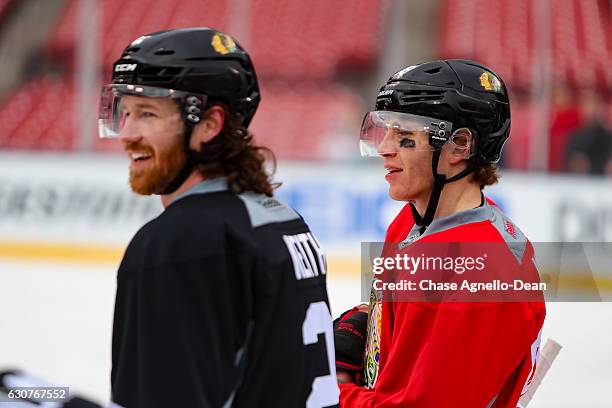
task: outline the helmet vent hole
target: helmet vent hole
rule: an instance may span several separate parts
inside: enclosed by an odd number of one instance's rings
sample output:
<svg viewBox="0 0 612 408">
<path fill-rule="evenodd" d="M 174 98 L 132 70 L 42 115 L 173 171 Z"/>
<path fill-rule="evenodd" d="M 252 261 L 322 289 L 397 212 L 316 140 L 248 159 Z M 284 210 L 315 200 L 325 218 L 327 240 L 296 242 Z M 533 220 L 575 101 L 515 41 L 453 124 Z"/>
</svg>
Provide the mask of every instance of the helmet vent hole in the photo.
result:
<svg viewBox="0 0 612 408">
<path fill-rule="evenodd" d="M 140 47 L 129 47 L 126 51 L 127 54 L 132 54 L 139 51 L 140 49 Z"/>
<path fill-rule="evenodd" d="M 423 71 L 429 74 L 434 74 L 440 72 L 441 68 L 440 67 L 436 67 L 425 71 Z"/>
<path fill-rule="evenodd" d="M 423 101 L 437 101 L 442 100 L 444 95 L 444 91 L 426 90 L 413 90 L 404 92 L 400 99 L 402 101 L 406 103 L 411 103 Z"/>
<path fill-rule="evenodd" d="M 182 68 L 176 67 L 147 67 L 140 72 L 140 77 L 143 82 L 171 82 L 175 77 L 181 73 Z"/>
<path fill-rule="evenodd" d="M 175 51 L 173 50 L 169 50 L 161 48 L 154 53 L 156 55 L 171 55 L 175 53 Z"/>
</svg>

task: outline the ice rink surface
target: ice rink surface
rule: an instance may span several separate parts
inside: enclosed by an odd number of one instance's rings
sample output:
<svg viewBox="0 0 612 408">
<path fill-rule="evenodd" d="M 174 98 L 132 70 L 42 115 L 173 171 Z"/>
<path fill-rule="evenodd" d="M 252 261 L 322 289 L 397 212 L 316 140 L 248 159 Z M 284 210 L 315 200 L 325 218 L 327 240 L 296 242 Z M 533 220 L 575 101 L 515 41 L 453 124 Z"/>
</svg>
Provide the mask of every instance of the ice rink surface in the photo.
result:
<svg viewBox="0 0 612 408">
<path fill-rule="evenodd" d="M 0 322 L 0 369 L 19 368 L 55 383 L 71 387 L 71 393 L 79 393 L 102 402 L 108 400 L 110 384 L 111 337 L 115 284 L 115 265 L 100 266 L 30 262 L 26 263 L 0 260 L 0 307 L 2 311 Z M 548 303 L 543 339 L 551 337 L 563 345 L 562 351 L 529 406 L 537 408 L 612 408 L 612 303 Z M 360 283 L 358 277 L 353 278 L 343 273 L 330 273 L 328 283 L 333 317 L 360 301 Z"/>
</svg>

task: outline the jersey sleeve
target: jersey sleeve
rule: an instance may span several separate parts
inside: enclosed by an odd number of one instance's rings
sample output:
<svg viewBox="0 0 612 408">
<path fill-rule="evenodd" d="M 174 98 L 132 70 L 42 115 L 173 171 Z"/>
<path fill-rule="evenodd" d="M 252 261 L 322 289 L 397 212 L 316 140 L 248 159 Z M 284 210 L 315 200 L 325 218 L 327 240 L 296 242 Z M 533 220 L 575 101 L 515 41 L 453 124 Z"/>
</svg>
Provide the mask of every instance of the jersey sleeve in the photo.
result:
<svg viewBox="0 0 612 408">
<path fill-rule="evenodd" d="M 386 235 L 385 242 L 390 243 L 396 243 L 401 241 L 406 238 L 411 229 L 414 224 L 414 220 L 410 204 L 406 203 L 399 213 L 393 220 L 388 227 Z"/>
<path fill-rule="evenodd" d="M 408 302 L 397 302 L 393 304 L 383 304 L 383 314 L 386 306 L 394 313 L 394 326 L 388 353 L 374 389 L 369 390 L 354 384 L 341 384 L 341 407 L 431 407 L 464 406 L 487 407 L 507 385 L 508 379 L 524 384 L 530 371 L 521 367 L 520 373 L 514 372 L 526 361 L 531 361 L 530 352 L 532 344 L 536 339 L 544 317 L 533 316 L 531 305 L 523 303 L 508 303 L 485 307 L 475 304 L 466 305 L 458 304 L 436 308 Z M 512 402 L 505 398 L 505 405 L 491 405 L 495 407 L 516 407 L 517 394 Z"/>
</svg>

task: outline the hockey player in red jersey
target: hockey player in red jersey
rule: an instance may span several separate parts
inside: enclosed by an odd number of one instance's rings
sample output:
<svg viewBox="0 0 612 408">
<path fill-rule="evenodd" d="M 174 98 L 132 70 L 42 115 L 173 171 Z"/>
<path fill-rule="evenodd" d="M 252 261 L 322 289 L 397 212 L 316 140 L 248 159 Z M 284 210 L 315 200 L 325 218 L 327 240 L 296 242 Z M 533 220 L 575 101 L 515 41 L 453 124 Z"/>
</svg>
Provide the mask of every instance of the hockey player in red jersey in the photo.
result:
<svg viewBox="0 0 612 408">
<path fill-rule="evenodd" d="M 391 77 L 378 94 L 375 110 L 366 114 L 361 131 L 361 155 L 383 157 L 390 198 L 409 202 L 389 227 L 382 256 L 410 253 L 411 248 L 436 243 L 451 243 L 459 246 L 488 245 L 494 255 L 487 262 L 492 266 L 484 272 L 495 271 L 509 278 L 520 276 L 537 280 L 533 247 L 523 234 L 481 191 L 498 180 L 496 165 L 510 130 L 510 109 L 507 91 L 501 79 L 493 71 L 475 62 L 460 60 L 436 61 L 405 68 Z M 443 296 L 442 301 L 416 301 L 393 294 L 389 296 L 373 286 L 370 301 L 365 340 L 354 334 L 365 314 L 357 309 L 343 315 L 335 325 L 336 353 L 341 407 L 497 408 L 516 407 L 521 394 L 525 392 L 536 366 L 545 309 L 541 290 L 524 299 L 513 293 L 507 299 L 458 297 L 454 302 Z"/>
</svg>

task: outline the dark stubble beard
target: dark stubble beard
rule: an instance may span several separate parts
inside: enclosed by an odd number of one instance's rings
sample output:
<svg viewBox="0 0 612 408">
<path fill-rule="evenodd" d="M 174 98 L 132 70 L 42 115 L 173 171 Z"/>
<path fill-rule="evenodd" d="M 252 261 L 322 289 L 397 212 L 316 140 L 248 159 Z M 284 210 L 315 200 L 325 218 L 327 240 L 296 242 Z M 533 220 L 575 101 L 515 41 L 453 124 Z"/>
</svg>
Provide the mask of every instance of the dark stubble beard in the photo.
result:
<svg viewBox="0 0 612 408">
<path fill-rule="evenodd" d="M 165 150 L 155 151 L 149 146 L 141 144 L 135 144 L 130 147 L 134 150 L 150 152 L 153 156 L 149 160 L 153 161 L 145 164 L 144 168 L 136 169 L 130 168 L 129 181 L 132 190 L 136 193 L 142 195 L 162 194 L 166 189 L 170 183 L 174 180 L 185 164 L 186 159 L 181 140 L 177 140 L 177 142 Z"/>
</svg>

